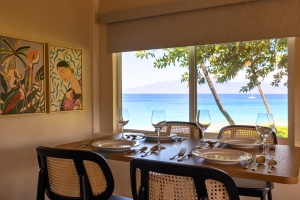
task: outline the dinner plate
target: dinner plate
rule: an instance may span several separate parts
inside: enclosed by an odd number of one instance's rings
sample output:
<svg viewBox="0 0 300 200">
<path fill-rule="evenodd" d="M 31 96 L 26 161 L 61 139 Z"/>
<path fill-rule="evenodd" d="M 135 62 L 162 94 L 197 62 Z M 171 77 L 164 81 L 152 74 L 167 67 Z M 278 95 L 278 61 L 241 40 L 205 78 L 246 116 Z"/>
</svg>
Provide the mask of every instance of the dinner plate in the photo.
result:
<svg viewBox="0 0 300 200">
<path fill-rule="evenodd" d="M 197 149 L 193 151 L 193 155 L 200 157 L 208 161 L 224 163 L 238 162 L 248 160 L 253 157 L 252 156 L 252 155 L 246 152 L 241 151 L 237 150 L 225 149 Z"/>
<path fill-rule="evenodd" d="M 250 148 L 255 146 L 262 145 L 263 143 L 262 141 L 258 141 L 254 139 L 248 138 L 227 138 L 225 139 L 224 139 L 219 140 L 223 143 L 227 144 L 229 146 L 243 148 Z"/>
<path fill-rule="evenodd" d="M 103 150 L 110 151 L 121 151 L 128 150 L 132 147 L 138 146 L 139 144 L 139 143 L 135 141 L 121 140 L 103 140 L 101 141 L 97 141 L 92 143 L 92 146 L 97 147 Z"/>
<path fill-rule="evenodd" d="M 160 140 L 168 140 L 178 135 L 171 133 L 170 134 L 166 133 L 165 133 L 160 133 Z M 145 133 L 145 135 L 146 139 L 151 140 L 158 140 L 158 135 L 155 131 L 155 133 L 150 132 L 152 133 Z"/>
</svg>

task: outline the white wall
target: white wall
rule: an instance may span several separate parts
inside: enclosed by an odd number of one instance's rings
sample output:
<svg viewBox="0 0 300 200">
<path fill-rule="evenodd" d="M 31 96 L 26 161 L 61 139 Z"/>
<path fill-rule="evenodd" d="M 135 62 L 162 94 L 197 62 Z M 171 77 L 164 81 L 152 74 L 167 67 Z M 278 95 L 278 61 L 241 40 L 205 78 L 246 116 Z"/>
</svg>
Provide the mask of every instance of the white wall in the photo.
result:
<svg viewBox="0 0 300 200">
<path fill-rule="evenodd" d="M 92 96 L 92 53 L 92 28 L 93 24 L 92 15 L 92 7 L 93 1 L 73 0 L 53 0 L 49 1 L 25 0 L 0 0 L 0 35 L 13 37 L 77 48 L 83 50 L 83 111 L 61 112 L 52 114 L 37 114 L 14 116 L 0 116 L 0 200 L 23 200 L 35 199 L 37 182 L 38 166 L 35 150 L 35 146 L 42 145 L 49 146 L 90 138 L 92 133 L 92 106 L 91 102 Z"/>
</svg>

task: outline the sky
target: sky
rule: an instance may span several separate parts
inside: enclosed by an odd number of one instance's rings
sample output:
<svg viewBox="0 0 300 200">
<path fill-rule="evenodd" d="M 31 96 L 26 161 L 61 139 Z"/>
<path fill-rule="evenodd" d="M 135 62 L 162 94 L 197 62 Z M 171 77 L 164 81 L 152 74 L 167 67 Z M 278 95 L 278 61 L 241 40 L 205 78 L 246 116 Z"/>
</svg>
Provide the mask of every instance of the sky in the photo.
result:
<svg viewBox="0 0 300 200">
<path fill-rule="evenodd" d="M 144 58 L 136 58 L 135 51 L 122 53 L 122 85 L 123 89 L 127 89 L 137 87 L 154 83 L 161 82 L 177 80 L 181 79 L 181 74 L 188 71 L 188 69 L 179 67 L 179 64 L 176 64 L 176 66 L 168 66 L 163 69 L 156 69 L 153 64 L 155 60 L 163 55 L 163 51 L 159 49 L 160 50 L 155 50 L 155 59 L 150 56 L 149 55 L 148 59 Z M 231 82 L 245 81 L 245 72 L 241 71 L 237 77 Z M 269 75 L 264 81 L 272 81 L 272 75 Z M 210 78 L 214 81 L 213 77 Z"/>
</svg>

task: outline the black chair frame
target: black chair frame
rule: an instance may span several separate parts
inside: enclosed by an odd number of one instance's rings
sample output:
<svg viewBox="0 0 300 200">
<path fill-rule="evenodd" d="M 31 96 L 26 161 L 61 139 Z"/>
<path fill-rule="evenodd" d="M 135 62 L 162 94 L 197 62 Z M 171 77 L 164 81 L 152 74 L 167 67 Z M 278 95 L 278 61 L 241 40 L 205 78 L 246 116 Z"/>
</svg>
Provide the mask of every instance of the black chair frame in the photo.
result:
<svg viewBox="0 0 300 200">
<path fill-rule="evenodd" d="M 172 175 L 179 176 L 184 176 L 193 178 L 198 198 L 199 199 L 206 198 L 207 194 L 205 182 L 206 179 L 212 179 L 221 182 L 225 185 L 230 200 L 239 200 L 239 194 L 236 187 L 234 182 L 230 176 L 225 172 L 219 169 L 211 168 L 200 166 L 194 166 L 186 165 L 178 163 L 173 163 L 158 161 L 136 158 L 131 161 L 130 166 L 131 189 L 134 200 L 145 200 L 149 198 L 148 190 L 149 186 L 149 172 L 153 172 Z M 136 185 L 136 170 L 139 169 L 141 173 L 141 186 L 139 187 L 139 191 L 137 194 Z"/>
<path fill-rule="evenodd" d="M 102 200 L 109 199 L 113 193 L 114 187 L 114 181 L 113 176 L 109 167 L 104 157 L 97 153 L 88 151 L 78 150 L 62 149 L 46 147 L 38 146 L 36 150 L 38 158 L 39 167 L 40 167 L 38 179 L 37 200 L 44 200 L 46 194 L 50 200 L 73 200 L 77 199 L 84 200 Z M 60 195 L 55 193 L 51 191 L 49 182 L 47 163 L 46 158 L 48 157 L 67 159 L 72 159 L 76 168 L 78 174 L 80 186 L 80 198 L 69 197 Z M 103 172 L 106 180 L 107 184 L 106 190 L 102 193 L 98 195 L 93 195 L 92 191 L 85 168 L 83 162 L 85 160 L 91 161 L 98 164 Z"/>
<path fill-rule="evenodd" d="M 265 200 L 266 199 L 266 195 L 268 196 L 268 200 L 272 200 L 272 195 L 271 191 L 274 187 L 274 183 L 270 182 L 262 181 L 250 180 L 248 179 L 234 178 L 237 187 L 240 195 L 243 196 L 256 197 L 260 197 L 261 200 Z M 255 126 L 247 125 L 230 125 L 224 127 L 220 129 L 217 139 L 220 139 L 223 132 L 225 130 L 229 128 L 237 128 L 235 129 L 242 128 L 254 128 L 255 130 Z M 272 131 L 271 134 L 273 138 L 274 142 L 274 144 L 278 144 L 278 140 L 275 132 Z"/>
</svg>

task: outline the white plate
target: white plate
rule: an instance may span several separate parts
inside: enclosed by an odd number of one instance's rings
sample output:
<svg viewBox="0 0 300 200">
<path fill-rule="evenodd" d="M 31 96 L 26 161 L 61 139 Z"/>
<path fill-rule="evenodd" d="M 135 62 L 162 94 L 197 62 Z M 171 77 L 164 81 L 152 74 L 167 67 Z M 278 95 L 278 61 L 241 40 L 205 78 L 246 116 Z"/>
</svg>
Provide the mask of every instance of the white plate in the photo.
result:
<svg viewBox="0 0 300 200">
<path fill-rule="evenodd" d="M 227 144 L 229 146 L 243 148 L 250 148 L 255 146 L 262 145 L 263 142 L 262 141 L 258 141 L 254 139 L 246 138 L 228 138 L 224 139 L 221 139 L 220 142 Z"/>
<path fill-rule="evenodd" d="M 198 149 L 194 151 L 193 150 L 193 155 L 203 158 L 206 160 L 210 161 L 217 162 L 227 163 L 244 161 L 249 159 L 252 158 L 252 155 L 246 152 L 236 150 L 226 149 Z"/>
<path fill-rule="evenodd" d="M 92 146 L 101 148 L 102 150 L 111 151 L 121 151 L 128 150 L 132 147 L 134 147 L 139 145 L 139 143 L 135 141 L 121 140 L 103 140 L 101 141 L 97 141 L 92 143 Z"/>
<path fill-rule="evenodd" d="M 176 134 L 170 133 L 171 134 L 164 133 L 160 133 L 160 140 L 168 140 L 175 136 L 177 136 Z M 145 133 L 145 135 L 146 139 L 151 140 L 158 140 L 158 134 L 156 133 L 152 133 L 152 132 L 150 133 Z"/>
</svg>

